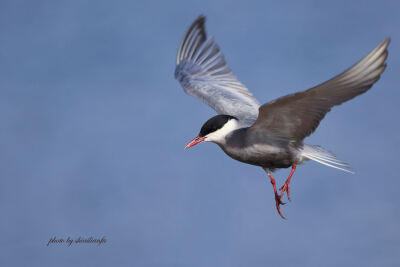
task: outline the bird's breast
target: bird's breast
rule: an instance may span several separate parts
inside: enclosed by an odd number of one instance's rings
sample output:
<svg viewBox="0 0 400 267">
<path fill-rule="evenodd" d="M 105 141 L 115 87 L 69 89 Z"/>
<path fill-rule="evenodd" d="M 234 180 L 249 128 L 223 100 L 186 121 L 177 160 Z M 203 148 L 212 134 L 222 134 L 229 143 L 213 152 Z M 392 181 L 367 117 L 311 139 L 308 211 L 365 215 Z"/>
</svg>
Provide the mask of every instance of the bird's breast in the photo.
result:
<svg viewBox="0 0 400 267">
<path fill-rule="evenodd" d="M 249 164 L 263 167 L 272 168 L 286 168 L 290 166 L 293 160 L 293 156 L 290 150 L 280 147 L 269 144 L 250 144 L 252 145 L 236 146 L 229 146 L 231 145 L 220 146 L 227 155 L 239 161 Z"/>
</svg>

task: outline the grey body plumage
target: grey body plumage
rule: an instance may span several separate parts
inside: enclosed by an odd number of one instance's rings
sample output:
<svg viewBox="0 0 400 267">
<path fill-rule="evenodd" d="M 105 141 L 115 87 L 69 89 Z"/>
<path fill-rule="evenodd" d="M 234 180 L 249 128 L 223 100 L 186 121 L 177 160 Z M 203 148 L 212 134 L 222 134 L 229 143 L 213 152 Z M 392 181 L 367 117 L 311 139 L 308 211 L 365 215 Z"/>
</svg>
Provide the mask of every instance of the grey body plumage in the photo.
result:
<svg viewBox="0 0 400 267">
<path fill-rule="evenodd" d="M 232 132 L 232 133 L 226 136 L 226 141 L 219 145 L 226 154 L 239 161 L 249 164 L 258 166 L 272 170 L 279 168 L 289 168 L 293 162 L 299 163 L 299 148 L 297 143 L 288 140 L 268 138 L 261 133 L 254 131 L 250 128 L 242 128 Z"/>
</svg>

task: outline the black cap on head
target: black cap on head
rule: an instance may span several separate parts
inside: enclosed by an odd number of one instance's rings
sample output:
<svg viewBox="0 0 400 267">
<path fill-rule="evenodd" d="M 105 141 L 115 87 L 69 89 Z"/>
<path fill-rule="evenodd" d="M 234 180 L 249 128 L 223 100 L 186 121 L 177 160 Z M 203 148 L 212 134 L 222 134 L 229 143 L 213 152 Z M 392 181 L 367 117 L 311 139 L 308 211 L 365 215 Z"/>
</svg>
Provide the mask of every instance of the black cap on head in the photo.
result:
<svg viewBox="0 0 400 267">
<path fill-rule="evenodd" d="M 237 119 L 236 117 L 228 115 L 218 115 L 209 119 L 202 127 L 199 134 L 199 137 L 203 137 L 207 135 L 212 132 L 214 132 L 222 128 L 229 120 L 234 119 L 238 120 Z"/>
</svg>

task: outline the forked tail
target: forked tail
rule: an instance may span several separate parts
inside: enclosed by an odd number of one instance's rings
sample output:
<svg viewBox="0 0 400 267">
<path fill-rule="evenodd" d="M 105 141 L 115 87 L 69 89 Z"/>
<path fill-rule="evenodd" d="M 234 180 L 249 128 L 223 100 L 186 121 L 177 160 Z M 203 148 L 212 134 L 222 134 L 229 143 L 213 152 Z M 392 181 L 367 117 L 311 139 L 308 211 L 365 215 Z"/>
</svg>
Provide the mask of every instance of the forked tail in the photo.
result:
<svg viewBox="0 0 400 267">
<path fill-rule="evenodd" d="M 351 169 L 350 165 L 340 160 L 332 153 L 325 149 L 320 146 L 317 146 L 304 144 L 303 148 L 300 150 L 300 154 L 302 159 L 306 158 L 320 163 L 330 167 L 334 168 L 350 173 L 354 174 L 354 173 Z"/>
</svg>

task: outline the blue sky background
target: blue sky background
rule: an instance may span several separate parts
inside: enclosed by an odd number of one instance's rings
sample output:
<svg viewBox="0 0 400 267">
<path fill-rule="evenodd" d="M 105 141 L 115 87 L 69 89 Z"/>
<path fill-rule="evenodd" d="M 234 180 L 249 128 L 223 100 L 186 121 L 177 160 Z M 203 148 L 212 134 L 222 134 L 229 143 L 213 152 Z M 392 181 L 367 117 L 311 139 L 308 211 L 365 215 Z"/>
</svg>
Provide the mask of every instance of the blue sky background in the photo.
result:
<svg viewBox="0 0 400 267">
<path fill-rule="evenodd" d="M 400 266 L 400 257 L 399 136 L 400 5 L 396 1 L 158 1 L 14 1 L 0 1 L 0 251 L 0 266 Z M 282 208 L 288 220 L 281 220 L 275 209 L 271 185 L 263 169 L 233 161 L 214 144 L 203 144 L 184 152 L 183 146 L 197 134 L 201 126 L 215 112 L 199 101 L 186 95 L 173 77 L 177 47 L 187 28 L 199 14 L 207 15 L 207 32 L 216 38 L 234 72 L 262 103 L 286 94 L 305 89 L 331 78 L 363 57 L 388 35 L 392 37 L 387 69 L 378 83 L 367 93 L 333 110 L 307 142 L 324 146 L 352 165 L 357 174 L 351 175 L 311 162 L 299 167 L 292 181 L 292 202 Z M 46 245 L 49 237 L 105 236 L 109 242 L 99 247 L 92 245 Z M 290 170 L 275 173 L 281 185 Z"/>
</svg>

